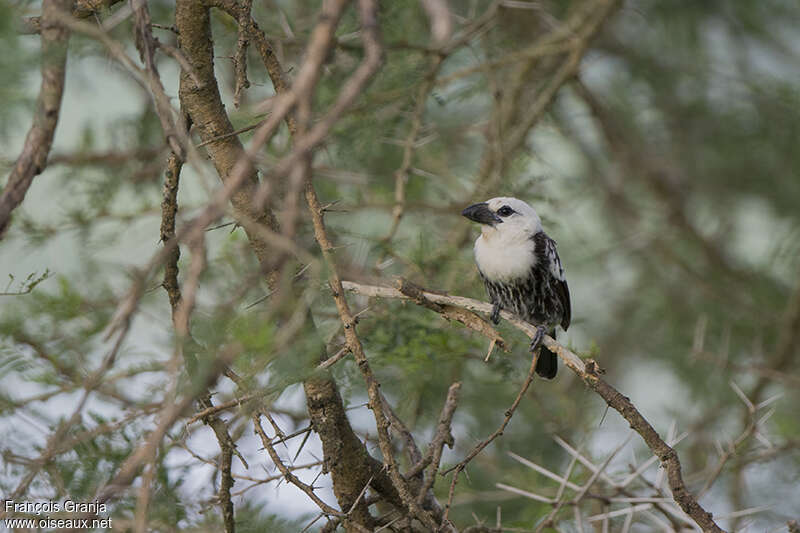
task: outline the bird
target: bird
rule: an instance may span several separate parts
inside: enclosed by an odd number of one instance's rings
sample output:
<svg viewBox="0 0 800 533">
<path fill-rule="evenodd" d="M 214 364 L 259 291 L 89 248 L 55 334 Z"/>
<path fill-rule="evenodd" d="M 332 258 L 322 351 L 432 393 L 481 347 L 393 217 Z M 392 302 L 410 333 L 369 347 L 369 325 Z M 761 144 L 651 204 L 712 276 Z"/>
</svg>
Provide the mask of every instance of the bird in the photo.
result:
<svg viewBox="0 0 800 533">
<path fill-rule="evenodd" d="M 498 324 L 502 308 L 538 327 L 530 346 L 531 352 L 535 353 L 545 332 L 555 339 L 555 329 L 559 324 L 566 332 L 571 322 L 571 306 L 569 289 L 555 241 L 544 232 L 541 221 L 535 210 L 525 201 L 511 197 L 498 197 L 466 207 L 462 212 L 463 216 L 481 225 L 481 233 L 475 241 L 474 250 L 475 261 L 493 307 L 490 318 L 494 324 Z M 550 379 L 557 375 L 557 356 L 542 345 L 535 371 L 541 376 Z"/>
</svg>

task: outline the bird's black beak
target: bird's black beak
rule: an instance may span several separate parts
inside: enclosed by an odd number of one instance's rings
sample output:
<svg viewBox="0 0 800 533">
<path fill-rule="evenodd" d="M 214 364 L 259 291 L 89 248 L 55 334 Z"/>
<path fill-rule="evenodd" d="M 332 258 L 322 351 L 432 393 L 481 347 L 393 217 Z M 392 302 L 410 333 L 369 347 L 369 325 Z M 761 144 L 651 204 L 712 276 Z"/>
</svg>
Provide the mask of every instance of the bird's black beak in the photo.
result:
<svg viewBox="0 0 800 533">
<path fill-rule="evenodd" d="M 502 223 L 502 219 L 490 210 L 486 202 L 474 204 L 469 206 L 462 211 L 463 216 L 475 222 L 492 226 L 494 226 L 499 223 Z"/>
</svg>

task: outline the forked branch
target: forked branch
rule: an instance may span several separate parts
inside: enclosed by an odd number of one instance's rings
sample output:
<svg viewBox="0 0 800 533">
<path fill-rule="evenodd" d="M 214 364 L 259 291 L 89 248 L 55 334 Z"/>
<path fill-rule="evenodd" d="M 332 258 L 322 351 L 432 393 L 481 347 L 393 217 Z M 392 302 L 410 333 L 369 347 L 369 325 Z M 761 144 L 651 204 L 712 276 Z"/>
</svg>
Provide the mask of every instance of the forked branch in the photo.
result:
<svg viewBox="0 0 800 533">
<path fill-rule="evenodd" d="M 548 349 L 557 354 L 570 370 L 574 372 L 612 408 L 626 419 L 660 461 L 667 474 L 673 498 L 680 506 L 705 532 L 720 532 L 724 531 L 715 523 L 712 515 L 701 506 L 694 495 L 687 489 L 681 473 L 681 463 L 675 450 L 665 442 L 629 399 L 601 378 L 603 371 L 593 359 L 584 360 L 547 335 L 542 342 Z M 423 291 L 419 295 L 428 302 L 445 306 L 452 306 L 478 312 L 491 313 L 492 308 L 491 304 L 463 297 Z M 370 297 L 406 299 L 417 302 L 419 298 L 411 298 L 399 290 L 389 287 L 366 285 L 343 280 L 342 286 L 345 290 Z M 532 338 L 536 333 L 536 327 L 505 311 L 501 311 L 501 316 L 514 326 Z"/>
</svg>

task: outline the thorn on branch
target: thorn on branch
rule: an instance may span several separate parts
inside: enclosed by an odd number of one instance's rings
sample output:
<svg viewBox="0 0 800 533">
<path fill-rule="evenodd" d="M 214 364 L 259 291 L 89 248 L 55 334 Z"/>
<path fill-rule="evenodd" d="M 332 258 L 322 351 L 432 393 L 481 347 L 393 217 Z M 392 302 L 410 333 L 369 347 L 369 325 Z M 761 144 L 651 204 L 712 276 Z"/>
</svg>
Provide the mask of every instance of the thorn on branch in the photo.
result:
<svg viewBox="0 0 800 533">
<path fill-rule="evenodd" d="M 151 23 L 151 27 L 164 30 L 169 31 L 177 35 L 179 34 L 178 29 L 173 25 L 168 26 L 166 25 L 155 23 Z"/>
<path fill-rule="evenodd" d="M 592 376 L 598 377 L 598 376 L 606 373 L 605 369 L 599 366 L 595 360 L 591 359 L 587 359 L 585 362 L 585 372 Z"/>
<path fill-rule="evenodd" d="M 321 206 L 320 211 L 322 213 L 330 212 L 332 211 L 330 208 L 336 205 L 341 202 L 341 199 L 338 199 Z"/>
<path fill-rule="evenodd" d="M 234 107 L 238 109 L 240 106 L 242 96 L 245 89 L 250 87 L 250 83 L 247 77 L 247 48 L 249 44 L 248 31 L 248 23 L 251 19 L 252 0 L 244 0 L 240 6 L 239 25 L 239 29 L 235 54 L 233 58 L 235 74 L 234 102 Z"/>
</svg>

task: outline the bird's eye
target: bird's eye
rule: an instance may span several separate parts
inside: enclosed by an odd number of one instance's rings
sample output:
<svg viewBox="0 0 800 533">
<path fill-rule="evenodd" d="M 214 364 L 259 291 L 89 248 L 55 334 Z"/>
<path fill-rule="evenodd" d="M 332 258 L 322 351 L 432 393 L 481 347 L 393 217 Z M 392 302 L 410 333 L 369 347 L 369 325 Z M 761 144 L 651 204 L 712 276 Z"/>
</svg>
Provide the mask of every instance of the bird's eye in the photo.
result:
<svg viewBox="0 0 800 533">
<path fill-rule="evenodd" d="M 505 217 L 509 216 L 514 213 L 514 211 L 510 206 L 507 205 L 502 207 L 497 211 L 498 216 Z"/>
</svg>

